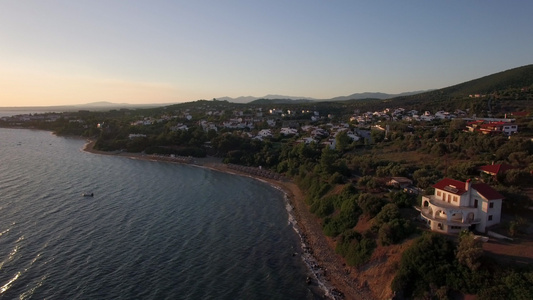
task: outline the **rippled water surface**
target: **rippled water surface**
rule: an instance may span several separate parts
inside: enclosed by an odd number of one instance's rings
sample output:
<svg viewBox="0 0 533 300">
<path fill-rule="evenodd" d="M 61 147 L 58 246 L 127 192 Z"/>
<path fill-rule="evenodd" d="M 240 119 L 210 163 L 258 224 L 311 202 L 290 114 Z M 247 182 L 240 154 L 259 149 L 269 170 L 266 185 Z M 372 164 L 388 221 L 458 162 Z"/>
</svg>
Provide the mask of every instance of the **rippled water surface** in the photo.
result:
<svg viewBox="0 0 533 300">
<path fill-rule="evenodd" d="M 43 131 L 0 129 L 0 299 L 315 299 L 317 294 L 304 283 L 309 272 L 300 257 L 292 254 L 299 251 L 299 238 L 289 224 L 285 201 L 282 193 L 263 183 L 249 178 L 229 175 L 191 166 L 91 154 L 81 151 L 83 140 L 58 137 Z M 95 197 L 82 197 L 84 192 L 93 192 Z"/>
</svg>

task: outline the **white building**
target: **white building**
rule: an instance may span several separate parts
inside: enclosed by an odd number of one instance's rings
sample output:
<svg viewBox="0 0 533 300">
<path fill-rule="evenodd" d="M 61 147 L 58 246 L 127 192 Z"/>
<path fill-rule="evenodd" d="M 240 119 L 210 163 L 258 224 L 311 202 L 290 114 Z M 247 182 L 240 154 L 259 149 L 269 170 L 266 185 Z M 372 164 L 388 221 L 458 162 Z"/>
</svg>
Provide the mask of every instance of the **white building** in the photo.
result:
<svg viewBox="0 0 533 300">
<path fill-rule="evenodd" d="M 144 134 L 129 134 L 128 138 L 131 140 L 137 138 L 143 138 L 147 136 Z"/>
<path fill-rule="evenodd" d="M 186 131 L 188 130 L 188 126 L 183 124 L 178 124 L 169 128 L 171 129 L 169 130 L 174 131 L 178 131 L 178 130 L 182 131 Z"/>
<path fill-rule="evenodd" d="M 261 138 L 268 137 L 272 137 L 272 133 L 270 129 L 263 129 L 259 131 L 257 135 L 258 136 L 263 137 Z"/>
<path fill-rule="evenodd" d="M 456 233 L 465 229 L 474 228 L 478 231 L 483 232 L 490 226 L 500 223 L 502 203 L 503 196 L 487 184 L 483 183 L 477 183 L 473 184 L 468 180 L 464 182 L 446 178 L 433 185 L 435 191 L 434 195 L 422 197 L 421 218 L 426 221 L 431 230 L 447 233 Z"/>
<path fill-rule="evenodd" d="M 283 127 L 280 131 L 280 134 L 283 134 L 284 136 L 291 135 L 298 135 L 298 130 L 294 128 Z"/>
</svg>

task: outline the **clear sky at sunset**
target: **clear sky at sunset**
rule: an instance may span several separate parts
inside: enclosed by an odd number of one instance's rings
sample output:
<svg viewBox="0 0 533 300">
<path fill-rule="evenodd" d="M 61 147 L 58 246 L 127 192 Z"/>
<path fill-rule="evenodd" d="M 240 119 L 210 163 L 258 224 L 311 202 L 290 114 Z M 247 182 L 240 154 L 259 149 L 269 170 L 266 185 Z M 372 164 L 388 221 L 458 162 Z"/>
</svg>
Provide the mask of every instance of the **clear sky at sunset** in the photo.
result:
<svg viewBox="0 0 533 300">
<path fill-rule="evenodd" d="M 29 106 L 75 104 L 103 101 L 137 104 L 183 102 L 227 96 L 263 96 L 269 94 L 328 98 L 360 92 L 378 92 L 395 93 L 444 87 L 508 69 L 533 63 L 533 1 L 409 1 L 304 0 L 180 1 L 56 0 L 38 1 L 2 0 L 0 4 L 0 106 Z"/>
</svg>

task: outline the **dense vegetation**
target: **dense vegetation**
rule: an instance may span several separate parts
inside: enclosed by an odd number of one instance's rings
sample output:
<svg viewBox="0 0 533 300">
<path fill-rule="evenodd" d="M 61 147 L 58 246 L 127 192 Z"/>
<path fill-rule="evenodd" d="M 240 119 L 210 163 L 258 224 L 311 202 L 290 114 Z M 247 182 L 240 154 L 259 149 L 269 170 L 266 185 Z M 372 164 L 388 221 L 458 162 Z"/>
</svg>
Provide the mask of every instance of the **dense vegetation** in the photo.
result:
<svg viewBox="0 0 533 300">
<path fill-rule="evenodd" d="M 511 269 L 500 265 L 488 258 L 483 256 L 481 241 L 475 240 L 473 234 L 468 232 L 463 232 L 456 244 L 445 237 L 435 233 L 426 233 L 419 237 L 411 247 L 403 253 L 401 264 L 392 284 L 393 290 L 403 297 L 421 299 L 449 299 L 454 291 L 459 291 L 466 294 L 477 294 L 480 299 L 530 299 L 533 294 L 533 268 L 529 267 Z"/>
</svg>

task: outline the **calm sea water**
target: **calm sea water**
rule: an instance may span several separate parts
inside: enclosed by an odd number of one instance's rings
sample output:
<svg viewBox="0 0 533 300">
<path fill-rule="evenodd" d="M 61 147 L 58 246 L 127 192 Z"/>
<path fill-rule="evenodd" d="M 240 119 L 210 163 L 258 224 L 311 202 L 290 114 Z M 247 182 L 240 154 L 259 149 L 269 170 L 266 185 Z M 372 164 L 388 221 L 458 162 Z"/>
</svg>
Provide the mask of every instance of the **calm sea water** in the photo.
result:
<svg viewBox="0 0 533 300">
<path fill-rule="evenodd" d="M 81 151 L 84 140 L 57 137 L 48 132 L 0 128 L 0 299 L 318 299 L 320 293 L 304 283 L 309 272 L 301 257 L 292 253 L 301 252 L 299 238 L 288 221 L 286 202 L 282 193 L 266 184 L 244 177 L 229 175 L 191 166 L 91 154 Z M 94 197 L 82 197 L 83 192 L 94 192 Z"/>
</svg>

